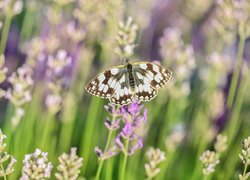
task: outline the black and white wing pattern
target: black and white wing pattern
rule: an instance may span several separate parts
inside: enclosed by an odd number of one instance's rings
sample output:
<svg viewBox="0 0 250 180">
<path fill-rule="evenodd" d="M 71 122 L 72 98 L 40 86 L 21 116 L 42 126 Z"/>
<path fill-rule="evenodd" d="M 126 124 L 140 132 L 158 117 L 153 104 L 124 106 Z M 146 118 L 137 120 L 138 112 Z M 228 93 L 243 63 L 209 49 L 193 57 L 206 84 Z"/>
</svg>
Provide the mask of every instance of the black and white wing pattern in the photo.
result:
<svg viewBox="0 0 250 180">
<path fill-rule="evenodd" d="M 150 101 L 157 95 L 158 91 L 158 89 L 165 85 L 170 79 L 172 75 L 171 71 L 157 64 L 148 62 L 137 62 L 133 64 L 134 71 L 137 87 L 136 85 L 135 92 L 135 98 L 140 101 Z"/>
<path fill-rule="evenodd" d="M 110 97 L 110 102 L 119 105 L 125 105 L 131 103 L 133 99 L 133 92 L 131 88 L 130 87 L 127 73 L 124 73 L 122 77 L 119 81 L 120 82 L 116 84 L 114 92 L 111 98 Z M 126 72 L 126 69 L 125 70 Z"/>
<path fill-rule="evenodd" d="M 116 66 L 103 72 L 99 74 L 95 77 L 86 85 L 85 89 L 91 94 L 99 97 L 108 99 L 113 103 L 119 105 L 123 105 L 128 104 L 133 101 L 132 100 L 133 95 L 127 80 L 126 69 L 124 65 L 120 65 L 122 66 Z"/>
<path fill-rule="evenodd" d="M 115 89 L 120 83 L 119 81 L 123 78 L 125 73 L 124 70 L 124 66 L 122 65 L 120 66 L 116 66 L 103 72 L 99 74 L 95 77 L 87 84 L 85 88 L 90 94 L 103 98 L 111 98 L 111 97 L 115 91 Z"/>
<path fill-rule="evenodd" d="M 172 74 L 171 71 L 157 64 L 148 62 L 137 62 L 135 63 L 127 63 L 126 65 L 116 66 L 103 72 L 99 74 L 94 78 L 87 84 L 85 89 L 91 94 L 99 97 L 109 99 L 113 103 L 117 105 L 123 105 L 131 103 L 133 99 L 137 99 L 139 101 L 149 101 L 153 99 L 158 93 L 158 89 L 165 85 L 170 79 Z"/>
</svg>

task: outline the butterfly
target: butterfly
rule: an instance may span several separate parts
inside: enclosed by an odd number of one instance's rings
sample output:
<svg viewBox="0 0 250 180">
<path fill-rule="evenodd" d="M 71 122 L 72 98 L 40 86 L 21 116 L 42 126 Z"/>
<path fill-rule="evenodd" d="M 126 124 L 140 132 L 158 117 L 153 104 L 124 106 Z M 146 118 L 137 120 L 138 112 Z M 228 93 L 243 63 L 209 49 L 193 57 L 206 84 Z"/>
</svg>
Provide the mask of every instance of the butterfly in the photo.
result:
<svg viewBox="0 0 250 180">
<path fill-rule="evenodd" d="M 132 63 L 128 62 L 124 65 L 115 66 L 99 74 L 95 77 L 86 85 L 85 89 L 91 94 L 97 96 L 101 98 L 109 99 L 111 103 L 122 106 L 131 103 L 133 99 L 140 101 L 150 101 L 158 94 L 158 89 L 165 85 L 171 79 L 172 73 L 169 69 L 163 67 L 155 63 L 147 62 L 141 61 L 143 62 L 136 62 Z"/>
</svg>

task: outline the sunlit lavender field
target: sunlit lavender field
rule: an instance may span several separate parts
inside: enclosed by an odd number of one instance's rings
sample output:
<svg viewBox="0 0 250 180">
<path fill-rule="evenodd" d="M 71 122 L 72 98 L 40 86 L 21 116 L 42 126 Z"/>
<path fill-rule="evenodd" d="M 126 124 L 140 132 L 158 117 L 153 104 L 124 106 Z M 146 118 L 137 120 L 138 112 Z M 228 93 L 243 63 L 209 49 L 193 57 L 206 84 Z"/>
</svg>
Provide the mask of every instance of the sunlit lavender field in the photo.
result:
<svg viewBox="0 0 250 180">
<path fill-rule="evenodd" d="M 203 179 L 210 180 L 250 179 L 250 72 L 249 68 L 250 58 L 250 0 L 125 0 L 47 0 L 43 1 L 33 0 L 0 0 L 0 178 L 6 180 L 42 180 L 47 179 L 70 180 L 98 179 L 109 180 L 198 180 Z M 89 94 L 85 89 L 86 84 L 96 75 L 111 67 L 124 64 L 124 59 L 129 59 L 130 62 L 143 61 L 153 62 L 171 70 L 172 78 L 163 88 L 159 89 L 157 97 L 149 102 L 139 102 L 134 100 L 129 105 L 119 106 L 110 103 L 108 99 L 103 99 Z"/>
</svg>

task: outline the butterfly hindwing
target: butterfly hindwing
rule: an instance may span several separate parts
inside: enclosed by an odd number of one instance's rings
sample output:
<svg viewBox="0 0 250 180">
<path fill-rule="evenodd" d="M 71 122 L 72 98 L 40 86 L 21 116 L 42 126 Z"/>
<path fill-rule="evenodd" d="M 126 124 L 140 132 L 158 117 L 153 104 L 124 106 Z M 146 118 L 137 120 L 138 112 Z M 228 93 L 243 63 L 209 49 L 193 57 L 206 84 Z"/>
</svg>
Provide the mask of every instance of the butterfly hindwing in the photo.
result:
<svg viewBox="0 0 250 180">
<path fill-rule="evenodd" d="M 136 87 L 135 88 L 135 95 L 134 95 L 137 100 L 142 101 L 149 101 L 153 99 L 157 94 L 158 90 L 152 86 L 150 81 L 146 76 L 142 75 L 142 73 L 141 71 L 137 71 L 135 70 Z"/>
<path fill-rule="evenodd" d="M 118 82 L 115 88 L 115 90 L 111 98 L 110 99 L 111 102 L 115 104 L 122 105 L 128 104 L 132 102 L 133 94 L 133 93 L 130 87 L 128 82 L 128 78 L 127 73 L 124 73 L 123 75 Z"/>
</svg>

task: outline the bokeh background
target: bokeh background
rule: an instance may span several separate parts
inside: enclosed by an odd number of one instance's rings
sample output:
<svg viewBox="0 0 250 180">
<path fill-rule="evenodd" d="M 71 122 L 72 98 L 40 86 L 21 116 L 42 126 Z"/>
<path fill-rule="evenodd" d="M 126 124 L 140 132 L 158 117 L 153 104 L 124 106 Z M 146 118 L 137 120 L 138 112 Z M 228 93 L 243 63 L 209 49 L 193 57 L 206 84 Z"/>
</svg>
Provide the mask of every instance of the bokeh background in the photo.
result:
<svg viewBox="0 0 250 180">
<path fill-rule="evenodd" d="M 250 73 L 249 69 L 250 53 L 250 0 L 143 0 L 46 0 L 42 1 L 30 0 L 0 0 L 0 55 L 0 121 L 2 133 L 0 140 L 1 146 L 1 157 L 7 153 L 11 155 L 1 163 L 1 176 L 10 179 L 32 179 L 30 175 L 36 171 L 25 172 L 25 168 L 29 170 L 27 159 L 40 165 L 35 157 L 25 155 L 34 153 L 37 148 L 49 154 L 43 156 L 37 151 L 38 155 L 47 166 L 47 175 L 41 169 L 41 179 L 61 179 L 53 174 L 62 172 L 57 167 L 60 163 L 58 157 L 63 153 L 70 153 L 71 147 L 77 147 L 77 157 L 74 148 L 71 152 L 72 157 L 83 158 L 83 163 L 71 157 L 72 164 L 77 164 L 71 179 L 94 179 L 100 166 L 101 154 L 108 139 L 107 116 L 111 119 L 114 114 L 104 110 L 110 101 L 89 95 L 84 88 L 87 82 L 96 74 L 108 68 L 122 63 L 121 53 L 117 53 L 117 48 L 123 48 L 117 38 L 121 32 L 131 38 L 132 49 L 129 59 L 133 61 L 156 61 L 173 72 L 173 76 L 168 85 L 160 90 L 158 96 L 150 102 L 141 103 L 141 115 L 146 110 L 146 122 L 136 132 L 142 139 L 143 145 L 128 157 L 125 178 L 121 175 L 125 152 L 116 150 L 112 157 L 108 156 L 103 163 L 100 179 L 187 179 L 215 179 L 226 180 L 246 177 L 250 163 L 250 139 L 246 139 L 250 134 L 250 98 L 249 91 Z M 124 128 L 126 123 L 120 122 L 119 128 L 112 133 L 110 147 L 117 144 L 116 137 Z M 53 164 L 52 172 L 48 162 Z M 150 147 L 159 148 L 156 152 Z M 239 157 L 242 150 L 246 152 Z M 127 21 L 128 29 L 124 28 Z"/>
</svg>

